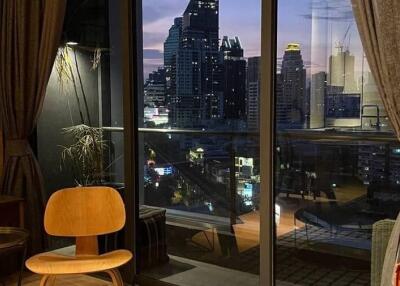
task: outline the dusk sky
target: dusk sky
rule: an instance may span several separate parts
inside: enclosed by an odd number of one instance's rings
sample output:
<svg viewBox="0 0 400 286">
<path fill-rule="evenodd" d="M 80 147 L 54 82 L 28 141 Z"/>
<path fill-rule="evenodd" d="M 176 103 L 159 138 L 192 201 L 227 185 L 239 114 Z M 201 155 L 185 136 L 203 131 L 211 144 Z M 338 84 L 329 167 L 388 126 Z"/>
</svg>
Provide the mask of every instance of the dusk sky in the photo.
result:
<svg viewBox="0 0 400 286">
<path fill-rule="evenodd" d="M 350 0 L 280 0 L 278 12 L 278 61 L 282 56 L 286 45 L 290 42 L 297 42 L 301 44 L 303 57 L 306 66 L 310 72 L 316 72 L 320 70 L 326 70 L 328 56 L 336 52 L 335 46 L 338 42 L 343 40 L 347 30 L 350 29 L 344 41 L 345 46 L 349 46 L 350 51 L 356 55 L 356 71 L 361 66 L 362 50 L 356 27 L 352 15 Z M 168 34 L 169 29 L 173 23 L 174 18 L 182 15 L 187 5 L 190 0 L 145 0 L 143 5 L 144 68 L 145 78 L 152 71 L 163 65 L 163 44 Z M 260 50 L 261 42 L 261 0 L 220 0 L 220 39 L 225 35 L 230 37 L 239 36 L 245 52 L 245 57 L 257 56 L 261 54 Z"/>
</svg>

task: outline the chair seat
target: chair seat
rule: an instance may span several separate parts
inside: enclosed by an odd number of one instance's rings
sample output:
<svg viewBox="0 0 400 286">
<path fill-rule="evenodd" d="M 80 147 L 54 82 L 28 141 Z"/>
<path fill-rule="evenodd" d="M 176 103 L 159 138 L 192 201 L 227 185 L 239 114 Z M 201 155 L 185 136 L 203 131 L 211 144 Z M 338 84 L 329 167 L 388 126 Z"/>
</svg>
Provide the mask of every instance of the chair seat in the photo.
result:
<svg viewBox="0 0 400 286">
<path fill-rule="evenodd" d="M 39 254 L 30 258 L 26 263 L 27 268 L 31 271 L 38 274 L 49 275 L 74 274 L 82 274 L 87 273 L 100 272 L 120 267 L 132 259 L 132 253 L 127 250 L 117 250 L 105 254 L 93 256 L 66 256 L 50 252 Z"/>
</svg>

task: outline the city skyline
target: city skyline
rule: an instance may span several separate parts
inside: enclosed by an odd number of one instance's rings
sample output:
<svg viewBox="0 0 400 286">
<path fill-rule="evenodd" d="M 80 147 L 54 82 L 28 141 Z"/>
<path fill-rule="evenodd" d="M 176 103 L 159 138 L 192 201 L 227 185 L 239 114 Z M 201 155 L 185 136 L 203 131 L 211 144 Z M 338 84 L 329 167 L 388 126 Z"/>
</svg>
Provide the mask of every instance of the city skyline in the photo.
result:
<svg viewBox="0 0 400 286">
<path fill-rule="evenodd" d="M 154 0 L 148 0 L 143 3 L 143 30 L 144 36 L 143 40 L 144 44 L 144 74 L 146 79 L 149 73 L 163 65 L 163 46 L 169 30 L 176 17 L 181 17 L 190 0 L 173 0 L 166 2 L 161 2 Z M 219 25 L 220 45 L 224 35 L 232 38 L 239 35 L 244 51 L 245 58 L 260 55 L 261 46 L 261 40 L 259 36 L 254 35 L 261 35 L 261 4 L 260 0 L 250 0 L 246 1 L 247 14 L 243 16 L 242 9 L 243 0 L 219 0 L 220 10 L 220 21 Z"/>
<path fill-rule="evenodd" d="M 279 3 L 278 28 L 278 42 L 277 47 L 279 64 L 283 56 L 287 43 L 295 42 L 301 45 L 303 58 L 308 78 L 313 74 L 322 71 L 327 71 L 328 65 L 328 57 L 334 53 L 337 42 L 342 40 L 347 29 L 349 29 L 346 40 L 346 45 L 356 57 L 356 73 L 360 72 L 362 65 L 362 47 L 354 21 L 349 0 L 286 0 Z M 155 0 L 149 0 L 143 3 L 144 62 L 144 74 L 146 79 L 150 72 L 163 65 L 163 45 L 169 29 L 175 18 L 181 16 L 189 0 L 174 0 L 159 3 Z M 245 14 L 242 8 L 242 0 L 220 0 L 220 21 L 219 32 L 221 44 L 223 36 L 233 37 L 238 36 L 243 46 L 245 58 L 260 56 L 261 52 L 261 7 L 261 0 L 247 0 Z"/>
<path fill-rule="evenodd" d="M 220 0 L 190 0 L 179 15 L 172 19 L 167 34 L 164 39 L 162 50 L 157 50 L 162 59 L 158 59 L 157 67 L 149 71 L 149 77 L 145 84 L 145 102 L 147 107 L 155 107 L 166 108 L 168 124 L 181 127 L 195 126 L 224 127 L 231 125 L 253 128 L 258 125 L 253 122 L 258 116 L 249 115 L 250 111 L 257 113 L 256 105 L 260 96 L 259 83 L 249 81 L 247 67 L 249 59 L 260 56 L 246 57 L 246 49 L 238 33 L 231 37 L 220 33 L 222 24 Z M 302 19 L 312 18 L 311 33 L 311 48 L 307 51 L 307 46 L 295 41 L 285 44 L 282 56 L 278 60 L 276 95 L 277 93 L 277 125 L 282 128 L 302 128 L 337 125 L 344 117 L 351 126 L 358 123 L 356 115 L 360 113 L 363 96 L 359 91 L 364 91 L 364 82 L 357 71 L 357 62 L 352 43 L 357 42 L 352 32 L 354 19 L 344 10 L 340 11 L 338 7 L 346 9 L 344 0 L 336 0 L 345 6 L 331 7 L 326 0 L 312 1 L 312 14 L 302 14 Z M 159 70 L 164 74 L 164 80 L 152 80 L 151 76 Z M 159 110 L 148 110 L 151 119 L 153 113 L 159 117 Z M 313 64 L 307 63 L 307 55 L 310 51 Z M 145 56 L 144 60 L 146 65 L 146 56 L 149 52 L 144 41 Z M 367 94 L 366 101 L 375 94 Z M 231 122 L 221 121 L 221 119 L 234 120 Z M 328 116 L 334 119 L 328 121 Z M 315 83 L 316 79 L 322 82 Z"/>
</svg>

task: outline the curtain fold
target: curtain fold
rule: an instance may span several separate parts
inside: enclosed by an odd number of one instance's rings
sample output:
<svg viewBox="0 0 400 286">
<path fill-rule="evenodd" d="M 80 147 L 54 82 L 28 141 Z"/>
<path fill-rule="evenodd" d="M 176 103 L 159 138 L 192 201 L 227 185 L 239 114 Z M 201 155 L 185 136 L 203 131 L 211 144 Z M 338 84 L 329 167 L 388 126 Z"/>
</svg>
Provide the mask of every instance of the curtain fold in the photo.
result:
<svg viewBox="0 0 400 286">
<path fill-rule="evenodd" d="M 0 120 L 2 124 L 4 135 L 4 168 L 0 192 L 25 198 L 26 204 L 26 226 L 31 232 L 32 243 L 31 248 L 34 253 L 43 250 L 44 245 L 43 212 L 46 197 L 39 165 L 29 145 L 28 138 L 34 130 L 41 110 L 48 82 L 61 37 L 66 4 L 66 0 L 0 0 Z"/>
<path fill-rule="evenodd" d="M 353 10 L 362 42 L 369 65 L 377 85 L 379 92 L 397 137 L 400 141 L 400 70 L 399 66 L 400 62 L 400 0 L 352 0 Z M 381 286 L 395 285 L 394 279 L 396 259 L 399 247 L 400 229 L 400 213 L 390 238 L 386 252 L 382 274 Z"/>
<path fill-rule="evenodd" d="M 1 125 L 1 121 L 0 124 L 0 181 L 3 176 L 4 164 L 4 150 L 3 137 L 3 133 Z"/>
</svg>

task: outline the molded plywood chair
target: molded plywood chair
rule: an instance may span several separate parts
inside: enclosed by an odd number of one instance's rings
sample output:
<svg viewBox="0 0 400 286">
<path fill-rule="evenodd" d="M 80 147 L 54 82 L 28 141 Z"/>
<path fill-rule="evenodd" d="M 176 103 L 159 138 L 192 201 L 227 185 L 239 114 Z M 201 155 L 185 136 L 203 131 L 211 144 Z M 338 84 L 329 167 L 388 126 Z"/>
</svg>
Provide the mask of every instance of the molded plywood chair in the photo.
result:
<svg viewBox="0 0 400 286">
<path fill-rule="evenodd" d="M 80 187 L 57 191 L 50 198 L 46 208 L 44 222 L 46 232 L 53 236 L 76 237 L 76 255 L 71 257 L 53 253 L 43 253 L 32 257 L 26 263 L 27 268 L 35 273 L 43 275 L 40 286 L 53 285 L 56 275 L 71 274 L 84 274 L 98 272 L 107 272 L 111 277 L 114 285 L 119 286 L 124 285 L 120 274 L 118 268 L 131 260 L 132 256 L 131 251 L 125 250 L 116 250 L 99 256 L 98 249 L 97 236 L 116 232 L 123 228 L 125 224 L 125 208 L 122 200 L 118 192 L 112 188 L 104 187 Z"/>
</svg>

